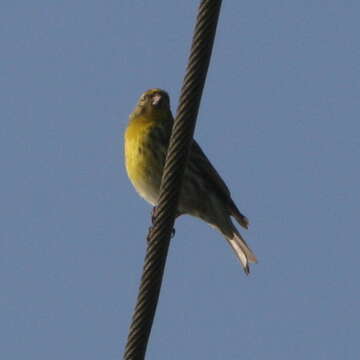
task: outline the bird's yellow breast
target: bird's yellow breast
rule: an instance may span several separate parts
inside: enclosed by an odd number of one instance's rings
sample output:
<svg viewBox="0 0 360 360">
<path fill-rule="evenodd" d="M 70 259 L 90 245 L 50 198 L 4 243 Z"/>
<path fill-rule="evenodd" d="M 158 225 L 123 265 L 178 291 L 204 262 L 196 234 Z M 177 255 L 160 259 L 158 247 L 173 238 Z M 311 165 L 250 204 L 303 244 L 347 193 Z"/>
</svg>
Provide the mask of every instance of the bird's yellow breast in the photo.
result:
<svg viewBox="0 0 360 360">
<path fill-rule="evenodd" d="M 125 132 L 125 165 L 128 176 L 136 190 L 142 197 L 153 205 L 157 204 L 158 197 L 162 174 L 163 166 L 163 161 L 160 161 L 161 156 L 156 156 L 156 152 L 160 150 L 153 142 L 151 135 L 152 130 L 156 127 L 156 122 L 152 121 L 147 118 L 138 117 L 131 120 Z"/>
</svg>

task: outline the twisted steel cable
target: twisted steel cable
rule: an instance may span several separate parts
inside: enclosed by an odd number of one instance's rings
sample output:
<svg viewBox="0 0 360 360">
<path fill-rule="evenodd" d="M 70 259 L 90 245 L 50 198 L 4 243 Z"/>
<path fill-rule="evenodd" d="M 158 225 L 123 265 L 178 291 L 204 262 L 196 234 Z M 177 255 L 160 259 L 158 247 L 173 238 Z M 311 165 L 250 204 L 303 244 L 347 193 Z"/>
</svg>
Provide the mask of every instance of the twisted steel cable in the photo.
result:
<svg viewBox="0 0 360 360">
<path fill-rule="evenodd" d="M 191 51 L 180 97 L 171 137 L 161 184 L 159 202 L 156 208 L 153 224 L 148 236 L 148 244 L 138 297 L 130 328 L 124 356 L 124 360 L 140 360 L 144 358 L 158 300 L 172 231 L 174 224 L 183 175 L 194 131 L 197 116 L 211 56 L 222 0 L 202 0 L 199 6 L 197 19 L 193 37 Z"/>
</svg>

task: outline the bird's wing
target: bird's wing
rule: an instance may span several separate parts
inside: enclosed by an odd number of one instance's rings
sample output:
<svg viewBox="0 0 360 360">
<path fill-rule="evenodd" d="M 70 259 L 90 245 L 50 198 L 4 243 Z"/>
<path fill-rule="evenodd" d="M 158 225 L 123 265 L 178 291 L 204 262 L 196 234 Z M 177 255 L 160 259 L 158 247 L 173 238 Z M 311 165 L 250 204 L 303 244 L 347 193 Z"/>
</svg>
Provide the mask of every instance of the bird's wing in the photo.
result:
<svg viewBox="0 0 360 360">
<path fill-rule="evenodd" d="M 192 146 L 189 160 L 190 166 L 195 166 L 200 174 L 208 181 L 214 186 L 214 190 L 220 195 L 228 199 L 230 196 L 230 192 L 227 186 L 219 174 L 208 159 L 196 141 L 194 139 Z"/>
<path fill-rule="evenodd" d="M 189 157 L 188 162 L 189 171 L 193 167 L 195 172 L 197 172 L 206 180 L 204 183 L 210 182 L 212 188 L 223 200 L 227 207 L 229 212 L 244 228 L 248 228 L 249 221 L 246 216 L 241 213 L 232 199 L 230 192 L 227 186 L 219 174 L 210 162 L 200 147 L 194 139 Z"/>
</svg>

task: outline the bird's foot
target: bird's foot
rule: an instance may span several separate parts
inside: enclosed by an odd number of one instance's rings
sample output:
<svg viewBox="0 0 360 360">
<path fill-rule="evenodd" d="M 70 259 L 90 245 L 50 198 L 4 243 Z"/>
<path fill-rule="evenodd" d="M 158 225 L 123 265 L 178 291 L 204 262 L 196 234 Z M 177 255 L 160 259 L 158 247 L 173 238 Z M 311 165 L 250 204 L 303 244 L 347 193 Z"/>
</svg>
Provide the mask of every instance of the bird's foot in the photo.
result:
<svg viewBox="0 0 360 360">
<path fill-rule="evenodd" d="M 152 226 L 149 227 L 148 232 L 147 240 L 149 243 L 150 238 L 150 234 L 151 234 L 154 224 L 156 215 L 157 207 L 158 206 L 154 206 L 152 209 L 151 214 L 151 218 Z M 172 239 L 175 235 L 175 228 L 173 228 L 171 232 L 171 237 Z"/>
<path fill-rule="evenodd" d="M 155 220 L 157 207 L 155 206 L 152 208 L 151 217 L 151 218 L 152 223 L 153 225 Z"/>
</svg>

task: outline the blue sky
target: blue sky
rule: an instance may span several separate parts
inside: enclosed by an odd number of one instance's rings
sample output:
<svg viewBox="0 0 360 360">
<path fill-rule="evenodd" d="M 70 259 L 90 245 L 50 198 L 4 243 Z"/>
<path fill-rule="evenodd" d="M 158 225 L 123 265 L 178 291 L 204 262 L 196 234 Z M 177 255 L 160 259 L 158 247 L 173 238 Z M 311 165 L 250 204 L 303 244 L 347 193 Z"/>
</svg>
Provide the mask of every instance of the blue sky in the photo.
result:
<svg viewBox="0 0 360 360">
<path fill-rule="evenodd" d="M 176 235 L 171 244 L 161 297 L 148 349 L 148 359 L 342 359 L 357 359 L 360 354 L 358 342 L 360 323 L 358 272 L 360 192 L 360 127 L 359 123 L 360 63 L 358 1 L 269 1 L 224 1 L 214 51 L 198 120 L 195 136 L 227 183 L 238 206 L 250 219 L 251 227 L 244 235 L 260 260 L 247 278 L 229 247 L 219 234 L 205 224 L 188 217 L 180 218 L 176 224 Z M 124 127 L 139 95 L 148 88 L 159 87 L 169 90 L 175 110 L 185 69 L 198 1 L 27 1 L 4 0 L 0 11 L 0 72 L 1 162 L 0 295 L 0 351 L 7 360 L 29 359 L 121 359 L 140 278 L 151 209 L 133 190 L 125 174 L 122 155 Z"/>
</svg>

